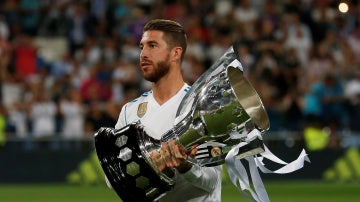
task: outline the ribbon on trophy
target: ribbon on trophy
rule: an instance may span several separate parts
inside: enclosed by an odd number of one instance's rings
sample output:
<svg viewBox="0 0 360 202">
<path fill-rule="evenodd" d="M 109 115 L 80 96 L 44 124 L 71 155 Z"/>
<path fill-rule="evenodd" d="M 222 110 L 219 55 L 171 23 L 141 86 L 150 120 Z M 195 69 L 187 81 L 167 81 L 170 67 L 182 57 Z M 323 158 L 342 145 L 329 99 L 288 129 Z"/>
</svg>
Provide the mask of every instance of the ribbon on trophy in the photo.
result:
<svg viewBox="0 0 360 202">
<path fill-rule="evenodd" d="M 300 169 L 304 166 L 304 161 L 311 162 L 307 154 L 304 149 L 303 149 L 298 158 L 291 162 L 287 163 L 279 158 L 275 155 L 264 145 L 264 152 L 260 153 L 257 155 L 249 156 L 242 159 L 247 160 L 250 173 L 250 179 L 246 170 L 246 169 L 241 160 L 237 158 L 238 151 L 245 143 L 241 143 L 233 147 L 229 152 L 225 158 L 225 164 L 226 164 L 229 176 L 232 182 L 245 197 L 253 201 L 262 202 L 266 202 L 270 201 L 264 185 L 259 174 L 258 169 L 265 173 L 285 174 L 293 172 Z M 276 163 L 284 166 L 274 171 L 267 168 L 263 162 L 264 158 Z M 258 129 L 254 129 L 247 135 L 247 140 L 253 139 L 255 137 L 261 138 L 261 133 Z M 254 188 L 252 188 L 250 182 L 251 178 L 252 183 Z M 250 194 L 249 196 L 248 191 Z"/>
</svg>

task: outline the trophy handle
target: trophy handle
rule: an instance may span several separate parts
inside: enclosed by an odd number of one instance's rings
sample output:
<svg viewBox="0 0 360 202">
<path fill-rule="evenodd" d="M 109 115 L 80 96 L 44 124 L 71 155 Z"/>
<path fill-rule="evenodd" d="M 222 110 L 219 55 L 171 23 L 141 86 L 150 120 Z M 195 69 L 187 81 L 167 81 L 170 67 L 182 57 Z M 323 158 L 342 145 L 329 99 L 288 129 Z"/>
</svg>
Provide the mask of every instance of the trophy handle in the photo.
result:
<svg viewBox="0 0 360 202">
<path fill-rule="evenodd" d="M 257 128 L 263 133 L 269 129 L 270 125 L 269 119 L 264 106 L 260 97 L 257 92 L 245 76 L 241 73 L 239 73 L 239 69 L 235 67 L 229 66 L 227 69 L 230 84 L 235 95 L 238 101 L 245 110 L 252 120 Z"/>
</svg>

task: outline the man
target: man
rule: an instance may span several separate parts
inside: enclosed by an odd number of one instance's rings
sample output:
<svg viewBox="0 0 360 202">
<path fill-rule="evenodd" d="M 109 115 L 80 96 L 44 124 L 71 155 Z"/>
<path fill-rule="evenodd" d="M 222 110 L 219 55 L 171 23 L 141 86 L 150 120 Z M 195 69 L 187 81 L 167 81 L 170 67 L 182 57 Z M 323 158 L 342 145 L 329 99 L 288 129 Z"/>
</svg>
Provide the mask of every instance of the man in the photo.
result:
<svg viewBox="0 0 360 202">
<path fill-rule="evenodd" d="M 140 43 L 140 67 L 144 78 L 152 83 L 152 90 L 143 94 L 138 98 L 124 105 L 120 113 L 118 121 L 115 127 L 117 129 L 121 128 L 133 122 L 137 122 L 143 125 L 146 132 L 154 138 L 160 139 L 163 134 L 174 126 L 176 112 L 181 101 L 186 94 L 190 87 L 184 82 L 181 71 L 181 64 L 187 47 L 185 31 L 181 25 L 173 21 L 160 19 L 150 21 L 145 25 Z M 162 201 L 221 201 L 221 178 L 222 166 L 208 167 L 201 167 L 190 163 L 186 160 L 187 156 L 194 156 L 197 148 L 194 148 L 189 151 L 184 151 L 182 147 L 173 143 L 175 142 L 171 140 L 167 143 L 163 143 L 161 150 L 157 153 L 153 154 L 154 159 L 161 159 L 155 162 L 161 170 L 168 168 L 175 169 L 175 187 L 159 200 Z"/>
</svg>

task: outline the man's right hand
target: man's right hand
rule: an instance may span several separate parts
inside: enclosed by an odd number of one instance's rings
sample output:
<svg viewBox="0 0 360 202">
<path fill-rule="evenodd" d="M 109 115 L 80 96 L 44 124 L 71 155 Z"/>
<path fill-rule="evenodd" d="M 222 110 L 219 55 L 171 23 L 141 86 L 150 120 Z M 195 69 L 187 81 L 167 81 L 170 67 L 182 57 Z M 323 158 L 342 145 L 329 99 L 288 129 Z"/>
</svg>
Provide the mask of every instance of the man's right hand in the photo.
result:
<svg viewBox="0 0 360 202">
<path fill-rule="evenodd" d="M 150 157 L 153 161 L 159 170 L 162 171 L 166 168 L 176 168 L 181 173 L 183 173 L 191 169 L 192 165 L 191 163 L 187 161 L 188 156 L 189 157 L 194 157 L 197 151 L 197 147 L 193 146 L 192 148 L 187 151 L 180 145 L 176 144 L 175 143 L 173 139 L 171 139 L 167 142 L 162 142 L 162 144 L 160 150 L 152 152 L 150 156 Z"/>
</svg>

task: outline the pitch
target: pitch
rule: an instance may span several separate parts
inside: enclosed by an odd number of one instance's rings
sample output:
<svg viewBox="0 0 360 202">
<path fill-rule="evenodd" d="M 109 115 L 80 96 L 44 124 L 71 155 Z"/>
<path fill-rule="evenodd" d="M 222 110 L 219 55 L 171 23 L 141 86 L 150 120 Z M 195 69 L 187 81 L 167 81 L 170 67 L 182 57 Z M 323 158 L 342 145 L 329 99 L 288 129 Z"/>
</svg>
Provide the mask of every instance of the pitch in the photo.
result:
<svg viewBox="0 0 360 202">
<path fill-rule="evenodd" d="M 51 202 L 61 202 L 65 201 L 72 202 L 117 202 L 121 201 L 115 192 L 111 191 L 104 185 L 88 185 L 50 184 L 0 184 L 0 201 L 5 202 L 38 202 L 42 201 Z M 266 181 L 265 184 L 271 201 L 278 202 L 336 202 L 341 201 L 352 202 L 356 202 L 360 201 L 360 183 L 347 183 L 316 181 L 301 181 L 296 180 L 292 181 Z M 222 202 L 247 201 L 235 188 L 230 182 L 225 181 L 223 184 Z"/>
</svg>

